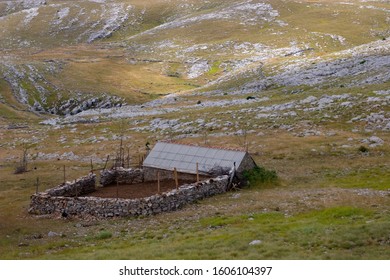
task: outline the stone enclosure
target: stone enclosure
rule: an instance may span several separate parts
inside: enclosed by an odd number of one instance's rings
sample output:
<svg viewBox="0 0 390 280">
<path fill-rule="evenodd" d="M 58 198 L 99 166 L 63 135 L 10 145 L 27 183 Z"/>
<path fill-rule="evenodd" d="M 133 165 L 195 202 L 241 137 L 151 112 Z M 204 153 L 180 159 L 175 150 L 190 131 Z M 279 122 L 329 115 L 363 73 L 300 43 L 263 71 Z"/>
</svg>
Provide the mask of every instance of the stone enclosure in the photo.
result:
<svg viewBox="0 0 390 280">
<path fill-rule="evenodd" d="M 187 204 L 208 197 L 226 192 L 229 188 L 231 181 L 230 175 L 224 175 L 213 178 L 203 180 L 197 183 L 182 185 L 170 191 L 144 198 L 134 199 L 112 198 L 99 198 L 86 195 L 93 193 L 96 189 L 96 174 L 90 174 L 71 183 L 67 182 L 49 190 L 32 195 L 29 213 L 38 215 L 55 214 L 59 214 L 67 217 L 72 216 L 82 217 L 93 216 L 99 218 L 126 217 L 130 216 L 151 215 L 169 211 L 177 210 Z M 132 184 L 144 182 L 150 180 L 155 180 L 154 175 L 150 175 L 142 169 L 121 169 L 103 170 L 100 175 L 100 183 L 102 187 L 116 183 L 120 187 L 121 184 Z"/>
</svg>

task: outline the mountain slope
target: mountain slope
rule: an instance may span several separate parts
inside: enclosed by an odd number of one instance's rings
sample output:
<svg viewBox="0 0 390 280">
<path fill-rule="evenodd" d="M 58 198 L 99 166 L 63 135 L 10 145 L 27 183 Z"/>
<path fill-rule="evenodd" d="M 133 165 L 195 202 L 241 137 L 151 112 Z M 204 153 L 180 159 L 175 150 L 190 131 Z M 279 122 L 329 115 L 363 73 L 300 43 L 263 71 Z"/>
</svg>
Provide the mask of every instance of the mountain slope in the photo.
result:
<svg viewBox="0 0 390 280">
<path fill-rule="evenodd" d="M 255 0 L 203 1 L 158 0 L 152 1 L 91 1 L 57 1 L 25 0 L 21 1 L 0 1 L 0 37 L 1 55 L 0 71 L 5 81 L 9 84 L 16 99 L 31 110 L 56 114 L 72 114 L 92 108 L 106 108 L 128 103 L 140 103 L 153 99 L 162 94 L 185 92 L 202 87 L 202 91 L 209 89 L 256 91 L 275 86 L 287 86 L 333 84 L 341 82 L 346 86 L 383 83 L 389 80 L 389 75 L 382 71 L 389 66 L 388 45 L 390 14 L 390 5 L 385 1 L 307 1 L 277 0 L 259 1 Z"/>
</svg>

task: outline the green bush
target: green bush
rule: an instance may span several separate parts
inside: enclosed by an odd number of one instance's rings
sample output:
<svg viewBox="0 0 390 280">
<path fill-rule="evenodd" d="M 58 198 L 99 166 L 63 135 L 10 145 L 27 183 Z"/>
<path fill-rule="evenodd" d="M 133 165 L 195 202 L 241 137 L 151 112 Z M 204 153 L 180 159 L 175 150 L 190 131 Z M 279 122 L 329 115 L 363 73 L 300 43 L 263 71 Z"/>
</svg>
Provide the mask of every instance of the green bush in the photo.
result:
<svg viewBox="0 0 390 280">
<path fill-rule="evenodd" d="M 111 238 L 112 237 L 112 233 L 108 231 L 101 231 L 96 237 L 96 239 L 102 240 Z"/>
<path fill-rule="evenodd" d="M 358 150 L 362 153 L 367 153 L 368 152 L 368 148 L 366 148 L 366 147 L 362 145 L 363 146 L 360 146 Z"/>
<path fill-rule="evenodd" d="M 276 171 L 272 170 L 268 170 L 263 167 L 256 166 L 256 167 L 248 171 L 244 171 L 243 175 L 246 180 L 251 184 L 249 185 L 256 184 L 273 183 L 277 181 L 278 177 Z"/>
</svg>

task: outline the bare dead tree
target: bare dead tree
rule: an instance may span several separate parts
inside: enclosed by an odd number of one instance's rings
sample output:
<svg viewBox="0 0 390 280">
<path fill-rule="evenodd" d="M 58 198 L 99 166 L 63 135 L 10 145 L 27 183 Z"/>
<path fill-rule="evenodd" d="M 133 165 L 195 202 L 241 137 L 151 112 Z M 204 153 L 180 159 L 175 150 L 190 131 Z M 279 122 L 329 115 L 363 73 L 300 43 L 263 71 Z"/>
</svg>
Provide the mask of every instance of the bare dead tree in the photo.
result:
<svg viewBox="0 0 390 280">
<path fill-rule="evenodd" d="M 120 127 L 120 143 L 117 151 L 116 156 L 114 163 L 114 167 L 124 167 L 125 163 L 125 150 L 123 141 L 124 135 L 124 123 L 122 120 Z"/>
<path fill-rule="evenodd" d="M 15 174 L 20 174 L 24 173 L 28 171 L 28 148 L 26 144 L 23 148 L 23 150 L 20 162 L 19 163 L 16 167 L 14 173 Z"/>
<path fill-rule="evenodd" d="M 248 130 L 247 125 L 243 124 L 240 124 L 240 126 L 242 133 L 237 134 L 237 138 L 238 144 L 242 147 L 248 152 L 249 148 L 248 134 Z"/>
<path fill-rule="evenodd" d="M 206 147 L 209 143 L 208 137 L 209 133 L 209 132 L 205 125 L 202 125 L 202 134 L 203 142 L 205 143 L 203 143 Z"/>
<path fill-rule="evenodd" d="M 130 161 L 131 163 L 130 156 L 131 158 L 130 153 L 130 147 L 127 147 L 127 155 L 126 160 L 127 164 L 127 168 L 130 168 Z"/>
</svg>

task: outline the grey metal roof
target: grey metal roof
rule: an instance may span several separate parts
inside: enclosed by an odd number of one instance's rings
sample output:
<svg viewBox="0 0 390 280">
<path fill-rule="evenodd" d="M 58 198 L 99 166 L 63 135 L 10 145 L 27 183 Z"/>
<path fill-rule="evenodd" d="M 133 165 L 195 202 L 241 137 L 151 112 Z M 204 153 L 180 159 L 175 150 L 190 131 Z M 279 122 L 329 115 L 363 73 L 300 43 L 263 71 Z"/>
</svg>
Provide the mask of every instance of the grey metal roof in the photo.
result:
<svg viewBox="0 0 390 280">
<path fill-rule="evenodd" d="M 180 172 L 196 174 L 196 163 L 198 163 L 199 173 L 208 173 L 212 168 L 220 167 L 228 169 L 232 168 L 235 161 L 237 169 L 241 162 L 245 156 L 246 152 L 242 151 L 229 150 L 180 144 L 164 142 L 158 142 L 151 151 L 144 161 L 143 165 L 146 167 L 152 167 L 167 170 L 172 170 L 175 168 Z"/>
</svg>

